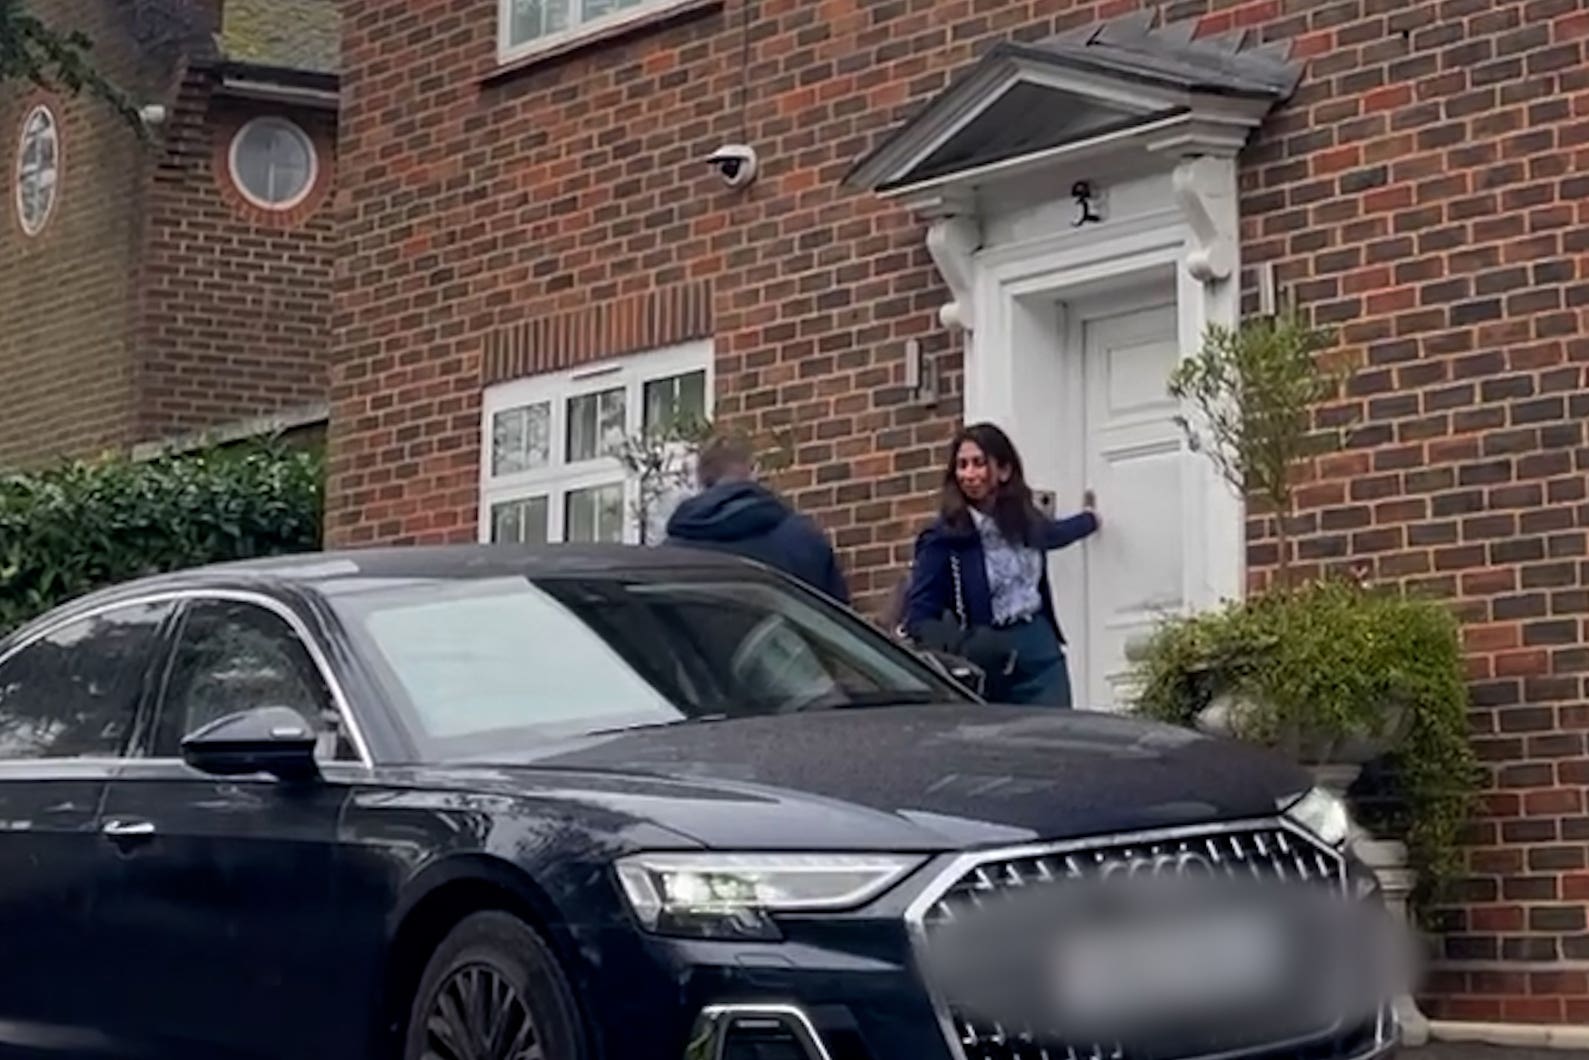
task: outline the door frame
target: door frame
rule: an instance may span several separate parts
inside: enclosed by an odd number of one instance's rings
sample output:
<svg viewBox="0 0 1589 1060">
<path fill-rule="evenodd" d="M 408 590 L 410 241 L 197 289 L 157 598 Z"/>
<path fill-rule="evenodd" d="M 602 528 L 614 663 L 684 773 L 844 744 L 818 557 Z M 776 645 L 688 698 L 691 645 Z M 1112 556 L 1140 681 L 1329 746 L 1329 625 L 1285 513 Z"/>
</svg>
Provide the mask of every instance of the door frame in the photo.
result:
<svg viewBox="0 0 1589 1060">
<path fill-rule="evenodd" d="M 1170 206 L 1096 227 L 1073 228 L 982 250 L 974 254 L 974 331 L 966 334 L 965 416 L 968 421 L 989 420 L 1005 426 L 1030 465 L 1044 466 L 1044 454 L 1063 448 L 1051 395 L 1058 394 L 1061 414 L 1082 400 L 1078 317 L 1091 313 L 1093 305 L 1128 304 L 1139 298 L 1157 302 L 1173 291 L 1181 357 L 1195 353 L 1210 322 L 1235 327 L 1239 313 L 1238 266 L 1225 281 L 1207 283 L 1191 274 L 1187 252 L 1198 244 L 1181 211 Z M 1190 525 L 1200 527 L 1201 545 L 1190 552 L 1186 583 L 1187 607 L 1199 611 L 1245 595 L 1245 504 L 1204 455 L 1188 454 Z M 1085 484 L 1084 451 L 1076 451 L 1049 465 L 1060 493 L 1055 506 L 1061 513 L 1077 508 Z M 1065 605 L 1060 592 L 1061 619 L 1078 656 L 1085 650 L 1086 613 Z M 1058 562 L 1080 564 L 1081 556 L 1061 553 Z M 1108 532 L 1108 511 L 1100 511 L 1104 533 Z M 1185 408 L 1182 415 L 1195 418 L 1195 409 Z"/>
</svg>

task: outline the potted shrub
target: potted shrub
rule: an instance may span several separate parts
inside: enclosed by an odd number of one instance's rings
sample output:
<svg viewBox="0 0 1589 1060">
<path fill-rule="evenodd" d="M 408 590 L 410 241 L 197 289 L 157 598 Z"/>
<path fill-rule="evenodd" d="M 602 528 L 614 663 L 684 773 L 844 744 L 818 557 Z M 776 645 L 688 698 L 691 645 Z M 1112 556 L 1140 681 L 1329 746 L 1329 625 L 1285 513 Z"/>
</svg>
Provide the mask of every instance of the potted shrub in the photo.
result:
<svg viewBox="0 0 1589 1060">
<path fill-rule="evenodd" d="M 1352 577 L 1323 577 L 1296 584 L 1291 537 L 1296 485 L 1307 462 L 1338 444 L 1345 426 L 1323 427 L 1315 412 L 1347 385 L 1354 371 L 1332 348 L 1333 337 L 1290 309 L 1249 319 L 1235 329 L 1211 325 L 1200 351 L 1180 364 L 1168 388 L 1188 412 L 1181 422 L 1193 450 L 1204 453 L 1231 486 L 1270 512 L 1276 549 L 1274 576 L 1262 592 L 1205 614 L 1169 619 L 1133 651 L 1140 714 L 1269 746 L 1312 768 L 1321 783 L 1344 795 L 1368 762 L 1386 765 L 1388 800 L 1356 814 L 1360 821 L 1405 843 L 1425 895 L 1438 889 L 1461 868 L 1457 840 L 1472 795 L 1475 760 L 1467 739 L 1467 698 L 1459 626 L 1442 604 L 1371 587 Z"/>
</svg>

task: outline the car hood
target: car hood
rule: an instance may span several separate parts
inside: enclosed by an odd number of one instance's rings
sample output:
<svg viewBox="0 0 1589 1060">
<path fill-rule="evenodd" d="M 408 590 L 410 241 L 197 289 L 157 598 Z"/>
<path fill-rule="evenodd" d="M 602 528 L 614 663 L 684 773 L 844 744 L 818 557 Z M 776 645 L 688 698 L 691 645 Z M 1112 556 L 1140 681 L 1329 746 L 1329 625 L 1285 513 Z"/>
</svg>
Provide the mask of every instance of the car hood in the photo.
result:
<svg viewBox="0 0 1589 1060">
<path fill-rule="evenodd" d="M 469 768 L 494 773 L 497 782 L 531 794 L 573 796 L 598 802 L 632 820 L 639 817 L 710 846 L 763 849 L 854 848 L 932 850 L 1063 838 L 1273 815 L 1279 800 L 1306 790 L 1309 775 L 1268 752 L 1178 728 L 1098 713 L 964 705 L 821 711 L 634 730 L 545 748 L 535 754 L 495 754 L 492 763 Z"/>
</svg>

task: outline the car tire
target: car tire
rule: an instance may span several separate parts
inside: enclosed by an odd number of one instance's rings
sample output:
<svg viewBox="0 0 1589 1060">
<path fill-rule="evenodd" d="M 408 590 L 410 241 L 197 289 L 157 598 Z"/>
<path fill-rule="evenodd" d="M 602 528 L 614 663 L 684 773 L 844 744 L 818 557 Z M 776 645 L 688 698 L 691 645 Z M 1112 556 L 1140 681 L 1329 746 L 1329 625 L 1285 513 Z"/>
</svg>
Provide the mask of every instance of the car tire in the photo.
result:
<svg viewBox="0 0 1589 1060">
<path fill-rule="evenodd" d="M 545 1060 L 585 1060 L 578 1012 L 568 981 L 542 937 L 522 921 L 507 913 L 491 911 L 468 915 L 445 937 L 429 960 L 412 1002 L 403 1045 L 402 1060 L 476 1056 L 484 1060 L 515 1060 L 524 1055 L 535 1055 L 527 1046 L 536 1041 Z M 491 1007 L 485 1015 L 464 1002 L 483 997 Z M 459 1047 L 459 1038 L 468 1038 L 470 1049 Z M 487 1041 L 492 1027 L 496 1026 L 496 1041 Z"/>
</svg>

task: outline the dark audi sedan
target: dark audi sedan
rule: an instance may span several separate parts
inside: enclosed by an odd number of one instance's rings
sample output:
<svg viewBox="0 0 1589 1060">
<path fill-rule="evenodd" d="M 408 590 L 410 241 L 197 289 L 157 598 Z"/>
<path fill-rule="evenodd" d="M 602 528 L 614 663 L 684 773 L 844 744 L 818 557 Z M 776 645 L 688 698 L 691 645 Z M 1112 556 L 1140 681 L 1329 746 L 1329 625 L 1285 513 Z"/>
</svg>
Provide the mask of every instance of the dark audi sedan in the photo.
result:
<svg viewBox="0 0 1589 1060">
<path fill-rule="evenodd" d="M 213 567 L 133 582 L 72 602 L 0 642 L 0 1055 L 228 1060 L 1142 1060 L 1220 1057 L 1370 1058 L 1393 1050 L 1399 1032 L 1373 957 L 1338 921 L 1383 910 L 1372 879 L 1347 852 L 1345 810 L 1288 764 L 1241 746 L 1107 715 L 992 706 L 846 609 L 755 564 L 667 549 L 468 547 L 319 554 Z"/>
</svg>

